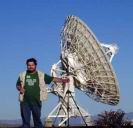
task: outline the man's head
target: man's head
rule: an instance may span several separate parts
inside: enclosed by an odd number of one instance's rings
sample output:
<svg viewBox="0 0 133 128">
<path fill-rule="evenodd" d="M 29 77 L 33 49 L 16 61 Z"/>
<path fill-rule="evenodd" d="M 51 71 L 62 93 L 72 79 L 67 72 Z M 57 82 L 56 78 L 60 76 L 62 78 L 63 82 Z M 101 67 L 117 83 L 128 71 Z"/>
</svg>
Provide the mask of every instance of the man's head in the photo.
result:
<svg viewBox="0 0 133 128">
<path fill-rule="evenodd" d="M 27 70 L 30 72 L 35 72 L 36 71 L 37 61 L 35 58 L 29 58 L 29 60 L 28 58 L 26 62 L 27 68 Z"/>
</svg>

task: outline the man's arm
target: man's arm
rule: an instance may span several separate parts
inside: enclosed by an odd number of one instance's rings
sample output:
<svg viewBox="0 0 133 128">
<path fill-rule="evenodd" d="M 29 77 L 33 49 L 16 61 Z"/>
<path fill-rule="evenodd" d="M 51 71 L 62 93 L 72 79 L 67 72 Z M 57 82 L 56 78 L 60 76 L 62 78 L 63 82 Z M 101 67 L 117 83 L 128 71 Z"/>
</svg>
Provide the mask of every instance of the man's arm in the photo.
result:
<svg viewBox="0 0 133 128">
<path fill-rule="evenodd" d="M 24 88 L 22 88 L 21 82 L 19 77 L 16 84 L 16 87 L 19 92 L 20 91 L 21 94 L 25 93 L 24 92 Z"/>
<path fill-rule="evenodd" d="M 51 82 L 60 83 L 68 83 L 69 81 L 69 79 L 67 78 L 63 78 L 53 77 L 46 74 L 45 75 L 45 82 L 46 84 L 50 84 Z"/>
<path fill-rule="evenodd" d="M 61 78 L 53 77 L 53 82 L 62 83 L 68 83 L 69 82 L 69 78 Z"/>
</svg>

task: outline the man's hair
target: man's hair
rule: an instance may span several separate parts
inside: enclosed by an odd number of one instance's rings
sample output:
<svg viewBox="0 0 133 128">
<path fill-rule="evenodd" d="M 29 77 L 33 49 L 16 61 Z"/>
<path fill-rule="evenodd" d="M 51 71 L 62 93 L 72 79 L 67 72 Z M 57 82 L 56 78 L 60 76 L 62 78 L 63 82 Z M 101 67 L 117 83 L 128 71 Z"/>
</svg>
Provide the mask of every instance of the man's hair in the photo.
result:
<svg viewBox="0 0 133 128">
<path fill-rule="evenodd" d="M 26 60 L 26 64 L 27 66 L 29 62 L 33 62 L 36 66 L 37 64 L 37 60 L 34 58 L 30 58 Z"/>
</svg>

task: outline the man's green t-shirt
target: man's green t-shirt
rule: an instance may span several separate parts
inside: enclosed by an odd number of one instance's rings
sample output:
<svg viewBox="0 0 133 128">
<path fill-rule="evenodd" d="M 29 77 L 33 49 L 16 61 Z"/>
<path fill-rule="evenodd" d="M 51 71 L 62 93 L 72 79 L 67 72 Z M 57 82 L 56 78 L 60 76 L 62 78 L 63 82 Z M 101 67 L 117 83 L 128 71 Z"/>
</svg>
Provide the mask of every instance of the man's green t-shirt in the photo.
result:
<svg viewBox="0 0 133 128">
<path fill-rule="evenodd" d="M 40 94 L 39 79 L 38 72 L 37 72 L 33 74 L 27 72 L 25 78 L 25 84 L 24 88 L 25 90 L 23 103 L 27 103 L 31 105 L 35 104 L 39 104 L 41 102 L 40 99 Z M 46 84 L 50 84 L 53 79 L 54 78 L 46 74 L 45 75 L 44 80 Z M 18 83 L 20 83 L 20 77 L 17 82 L 17 86 L 18 85 L 19 85 Z"/>
</svg>

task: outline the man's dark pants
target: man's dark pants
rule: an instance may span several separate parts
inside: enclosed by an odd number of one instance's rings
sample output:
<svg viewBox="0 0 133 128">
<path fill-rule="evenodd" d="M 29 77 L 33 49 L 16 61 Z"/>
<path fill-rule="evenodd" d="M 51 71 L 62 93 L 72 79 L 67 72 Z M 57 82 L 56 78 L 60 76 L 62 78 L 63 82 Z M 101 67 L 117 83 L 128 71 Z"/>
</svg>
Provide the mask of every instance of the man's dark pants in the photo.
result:
<svg viewBox="0 0 133 128">
<path fill-rule="evenodd" d="M 41 116 L 41 108 L 42 104 L 41 103 L 33 105 L 26 104 L 22 102 L 20 104 L 21 113 L 22 121 L 23 123 L 22 128 L 30 128 L 30 124 L 31 114 L 32 113 L 34 123 L 34 127 L 37 128 L 43 128 L 43 126 L 40 118 Z"/>
</svg>

